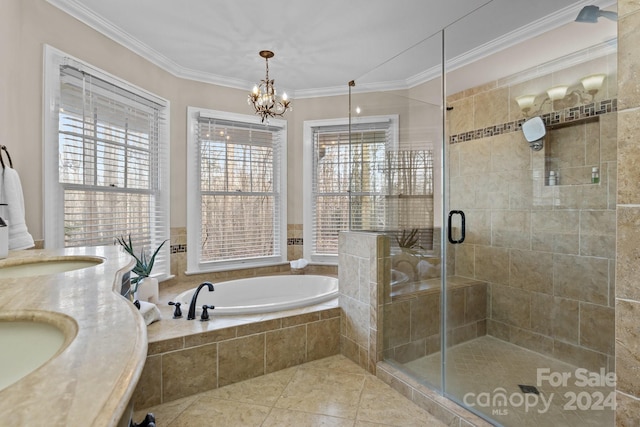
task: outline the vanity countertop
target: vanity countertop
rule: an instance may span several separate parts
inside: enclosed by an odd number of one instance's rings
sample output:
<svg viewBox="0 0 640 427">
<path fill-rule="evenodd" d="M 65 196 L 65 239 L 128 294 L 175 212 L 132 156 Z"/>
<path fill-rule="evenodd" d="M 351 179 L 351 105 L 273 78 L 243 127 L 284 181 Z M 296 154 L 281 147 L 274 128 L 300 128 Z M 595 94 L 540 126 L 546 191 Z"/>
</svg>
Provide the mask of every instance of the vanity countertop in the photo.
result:
<svg viewBox="0 0 640 427">
<path fill-rule="evenodd" d="M 103 263 L 91 267 L 60 273 L 28 277 L 0 279 L 0 320 L 7 321 L 32 318 L 54 324 L 73 338 L 65 349 L 36 370 L 0 391 L 0 424 L 16 426 L 36 425 L 59 426 L 117 426 L 123 416 L 127 416 L 130 409 L 128 405 L 144 366 L 147 349 L 146 325 L 134 305 L 120 295 L 121 277 L 135 265 L 133 259 L 116 245 L 103 247 L 71 248 L 60 250 L 35 250 L 11 251 L 7 259 L 0 261 L 0 269 L 8 264 L 25 263 L 61 256 L 75 256 L 104 259 Z"/>
</svg>

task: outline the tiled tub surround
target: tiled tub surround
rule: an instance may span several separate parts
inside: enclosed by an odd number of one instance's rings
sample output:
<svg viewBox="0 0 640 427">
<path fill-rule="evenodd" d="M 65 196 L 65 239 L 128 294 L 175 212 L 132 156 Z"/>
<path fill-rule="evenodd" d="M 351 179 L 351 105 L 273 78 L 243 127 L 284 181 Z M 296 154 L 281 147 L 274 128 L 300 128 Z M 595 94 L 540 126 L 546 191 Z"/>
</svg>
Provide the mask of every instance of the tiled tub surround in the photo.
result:
<svg viewBox="0 0 640 427">
<path fill-rule="evenodd" d="M 183 307 L 183 319 L 172 319 L 173 307 L 167 304 L 181 289 L 185 290 L 191 285 L 186 283 L 182 287 L 175 285 L 161 291 L 159 306 L 163 319 L 148 326 L 148 351 L 146 363 L 134 397 L 134 408 L 145 408 L 227 385 L 339 353 L 340 310 L 337 305 L 337 298 L 326 303 L 298 309 L 266 314 L 216 317 L 214 310 L 210 321 L 186 320 L 187 307 Z"/>
</svg>

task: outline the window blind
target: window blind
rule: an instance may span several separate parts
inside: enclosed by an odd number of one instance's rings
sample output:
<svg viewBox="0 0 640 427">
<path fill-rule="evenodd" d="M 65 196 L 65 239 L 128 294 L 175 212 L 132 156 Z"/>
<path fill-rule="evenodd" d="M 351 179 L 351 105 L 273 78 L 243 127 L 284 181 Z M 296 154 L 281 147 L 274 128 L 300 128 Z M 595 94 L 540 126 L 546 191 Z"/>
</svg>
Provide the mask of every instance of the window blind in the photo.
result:
<svg viewBox="0 0 640 427">
<path fill-rule="evenodd" d="M 201 232 L 200 263 L 265 259 L 280 259 L 284 251 L 282 247 L 282 197 L 284 184 L 281 179 L 283 140 L 283 129 L 278 127 L 209 117 L 200 115 L 197 121 L 197 138 L 199 161 L 199 184 L 201 203 Z"/>
<path fill-rule="evenodd" d="M 417 228 L 431 229 L 433 225 L 433 150 L 394 150 L 392 125 L 387 121 L 353 125 L 350 135 L 348 125 L 321 126 L 313 128 L 312 221 L 312 255 L 336 255 L 338 251 L 338 236 L 340 231 L 351 230 L 372 230 L 381 231 Z"/>
<path fill-rule="evenodd" d="M 56 144 L 57 150 L 44 150 L 56 158 L 56 170 L 47 170 L 53 162 L 45 161 L 45 176 L 53 178 L 46 184 L 56 197 L 47 197 L 45 203 L 52 216 L 61 218 L 58 227 L 53 223 L 48 233 L 45 228 L 45 243 L 51 247 L 113 245 L 116 237 L 130 235 L 136 252 L 144 251 L 150 253 L 165 240 L 169 238 L 169 189 L 168 174 L 169 168 L 167 123 L 168 109 L 166 102 L 139 89 L 131 90 L 132 86 L 73 59 L 53 53 L 48 55 L 48 67 L 55 68 L 54 73 L 55 90 L 46 92 L 57 93 L 55 119 L 57 126 L 56 136 L 47 138 L 48 144 Z M 153 275 L 169 276 L 169 244 L 157 255 Z M 52 230 L 59 227 L 64 232 Z"/>
</svg>

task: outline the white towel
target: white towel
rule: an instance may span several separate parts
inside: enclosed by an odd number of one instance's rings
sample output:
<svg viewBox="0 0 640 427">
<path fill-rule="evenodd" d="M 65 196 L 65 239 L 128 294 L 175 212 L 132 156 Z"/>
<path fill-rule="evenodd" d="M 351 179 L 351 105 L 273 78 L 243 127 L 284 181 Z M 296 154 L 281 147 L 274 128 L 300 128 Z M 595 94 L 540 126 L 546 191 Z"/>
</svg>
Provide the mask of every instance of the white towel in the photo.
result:
<svg viewBox="0 0 640 427">
<path fill-rule="evenodd" d="M 146 325 L 149 325 L 154 322 L 161 319 L 161 313 L 159 309 L 155 304 L 144 301 L 139 301 L 140 305 L 140 309 L 139 310 L 141 315 L 142 315 Z"/>
<path fill-rule="evenodd" d="M 26 249 L 34 246 L 34 241 L 31 235 L 28 231 L 25 221 L 25 212 L 23 192 L 20 179 L 16 170 L 6 166 L 0 175 L 0 202 L 8 205 L 1 211 L 6 215 L 5 219 L 9 227 L 8 233 L 9 237 L 9 250 L 15 250 Z"/>
</svg>

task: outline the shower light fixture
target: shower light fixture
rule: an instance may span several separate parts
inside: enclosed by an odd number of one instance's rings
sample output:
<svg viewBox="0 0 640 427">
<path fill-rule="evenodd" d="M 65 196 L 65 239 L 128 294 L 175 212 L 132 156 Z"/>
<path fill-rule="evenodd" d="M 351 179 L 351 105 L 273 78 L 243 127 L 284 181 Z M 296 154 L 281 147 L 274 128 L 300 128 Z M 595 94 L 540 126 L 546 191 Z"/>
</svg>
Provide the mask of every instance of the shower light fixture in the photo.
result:
<svg viewBox="0 0 640 427">
<path fill-rule="evenodd" d="M 581 78 L 581 82 L 585 90 L 593 97 L 600 89 L 603 83 L 606 76 L 605 74 L 595 74 L 591 75 Z"/>
<path fill-rule="evenodd" d="M 565 97 L 568 89 L 569 87 L 566 85 L 559 85 L 550 88 L 546 91 L 548 95 L 549 98 L 553 101 L 555 101 L 561 99 Z"/>
<path fill-rule="evenodd" d="M 583 92 L 577 89 L 568 93 L 569 85 L 560 85 L 554 86 L 546 90 L 546 95 L 544 99 L 532 116 L 540 112 L 545 103 L 560 100 L 573 96 L 577 97 L 575 101 L 583 104 L 589 102 L 593 102 L 594 97 L 601 88 L 606 77 L 606 74 L 601 73 L 586 76 L 580 79 L 581 84 L 585 91 Z M 516 97 L 515 99 L 519 106 L 525 117 L 529 117 L 530 113 L 534 106 L 537 94 L 526 94 Z M 590 100 L 586 97 L 584 92 L 588 93 L 591 98 Z"/>
<path fill-rule="evenodd" d="M 603 17 L 615 21 L 617 20 L 617 13 L 610 11 L 602 11 L 598 6 L 592 5 L 588 5 L 583 8 L 579 13 L 574 22 L 591 23 L 596 23 L 599 17 Z"/>
</svg>

